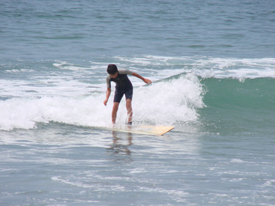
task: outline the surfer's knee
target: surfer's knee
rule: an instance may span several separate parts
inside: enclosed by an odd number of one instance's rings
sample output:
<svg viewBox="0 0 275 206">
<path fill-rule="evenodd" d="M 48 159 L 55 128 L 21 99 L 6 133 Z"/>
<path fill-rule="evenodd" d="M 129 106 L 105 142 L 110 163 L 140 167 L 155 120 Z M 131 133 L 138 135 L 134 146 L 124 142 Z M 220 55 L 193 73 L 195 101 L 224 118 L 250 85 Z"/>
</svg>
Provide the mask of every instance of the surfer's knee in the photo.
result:
<svg viewBox="0 0 275 206">
<path fill-rule="evenodd" d="M 126 103 L 126 108 L 128 112 L 132 112 L 132 109 L 131 100 L 127 100 Z"/>
<path fill-rule="evenodd" d="M 131 104 L 132 100 L 131 99 L 127 99 L 126 102 L 126 107 L 131 107 Z"/>
<path fill-rule="evenodd" d="M 119 106 L 119 103 L 118 102 L 114 102 L 113 107 L 113 111 L 117 111 Z"/>
</svg>

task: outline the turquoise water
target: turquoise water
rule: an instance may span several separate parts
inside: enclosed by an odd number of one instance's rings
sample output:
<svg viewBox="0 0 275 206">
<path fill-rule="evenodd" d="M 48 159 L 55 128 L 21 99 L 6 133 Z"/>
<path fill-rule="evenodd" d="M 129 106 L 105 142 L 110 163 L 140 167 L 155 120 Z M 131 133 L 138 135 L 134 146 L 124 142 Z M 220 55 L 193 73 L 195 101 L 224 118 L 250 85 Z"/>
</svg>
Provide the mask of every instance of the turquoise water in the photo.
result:
<svg viewBox="0 0 275 206">
<path fill-rule="evenodd" d="M 0 205 L 275 205 L 275 153 L 274 118 L 275 104 L 275 9 L 274 1 L 235 1 L 225 2 L 212 0 L 206 1 L 94 1 L 4 1 L 0 1 L 0 109 Z M 134 87 L 133 109 L 134 113 L 134 124 L 174 125 L 175 129 L 163 136 L 151 136 L 113 132 L 98 128 L 111 125 L 112 95 L 107 107 L 103 105 L 106 88 L 106 66 L 113 62 L 120 68 L 130 69 L 153 81 L 152 85 L 146 86 L 138 78 L 130 77 Z M 117 124 L 124 125 L 126 118 L 125 100 L 122 100 L 118 114 Z"/>
</svg>

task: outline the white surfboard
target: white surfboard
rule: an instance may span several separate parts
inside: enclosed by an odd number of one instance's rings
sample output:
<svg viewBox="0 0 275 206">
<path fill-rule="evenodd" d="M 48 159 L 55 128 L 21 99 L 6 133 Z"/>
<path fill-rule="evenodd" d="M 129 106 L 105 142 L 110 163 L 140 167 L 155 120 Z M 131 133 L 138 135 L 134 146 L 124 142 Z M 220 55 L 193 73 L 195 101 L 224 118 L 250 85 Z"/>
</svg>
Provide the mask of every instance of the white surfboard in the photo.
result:
<svg viewBox="0 0 275 206">
<path fill-rule="evenodd" d="M 170 131 L 175 128 L 173 127 L 175 126 L 159 126 L 143 125 L 140 125 L 136 126 L 126 126 L 122 128 L 116 128 L 118 127 L 110 128 L 104 128 L 106 129 L 119 132 L 133 133 L 137 134 L 152 135 L 159 135 L 161 136 Z"/>
</svg>

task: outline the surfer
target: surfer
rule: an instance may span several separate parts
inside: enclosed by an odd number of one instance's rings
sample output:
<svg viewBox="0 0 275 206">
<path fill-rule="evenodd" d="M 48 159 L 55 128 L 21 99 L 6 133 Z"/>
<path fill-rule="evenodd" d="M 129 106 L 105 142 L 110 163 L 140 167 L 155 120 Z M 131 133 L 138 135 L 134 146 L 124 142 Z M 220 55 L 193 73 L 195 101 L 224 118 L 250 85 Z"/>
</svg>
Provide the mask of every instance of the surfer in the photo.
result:
<svg viewBox="0 0 275 206">
<path fill-rule="evenodd" d="M 132 123 L 132 116 L 133 114 L 132 107 L 133 87 L 131 81 L 129 80 L 127 75 L 131 75 L 141 79 L 142 80 L 147 84 L 152 84 L 151 80 L 145 78 L 136 73 L 126 69 L 117 69 L 117 66 L 114 64 L 109 64 L 107 68 L 107 72 L 108 74 L 106 78 L 107 88 L 106 94 L 106 98 L 103 103 L 106 106 L 111 93 L 111 81 L 115 82 L 116 84 L 116 88 L 114 98 L 114 102 L 112 112 L 112 123 L 115 125 L 118 108 L 123 95 L 125 95 L 126 99 L 126 106 L 128 118 L 128 124 L 131 125 Z"/>
</svg>

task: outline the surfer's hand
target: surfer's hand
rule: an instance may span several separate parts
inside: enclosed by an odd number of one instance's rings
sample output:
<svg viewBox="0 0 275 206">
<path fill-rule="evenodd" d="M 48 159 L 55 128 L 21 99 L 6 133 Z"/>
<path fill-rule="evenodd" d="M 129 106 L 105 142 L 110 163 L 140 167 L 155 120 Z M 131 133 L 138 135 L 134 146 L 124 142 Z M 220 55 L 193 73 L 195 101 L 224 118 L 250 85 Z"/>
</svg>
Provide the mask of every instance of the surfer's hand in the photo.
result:
<svg viewBox="0 0 275 206">
<path fill-rule="evenodd" d="M 148 79 L 144 78 L 144 82 L 147 84 L 152 84 L 152 81 Z"/>
<path fill-rule="evenodd" d="M 106 106 L 108 101 L 107 99 L 103 101 L 104 105 Z"/>
</svg>

